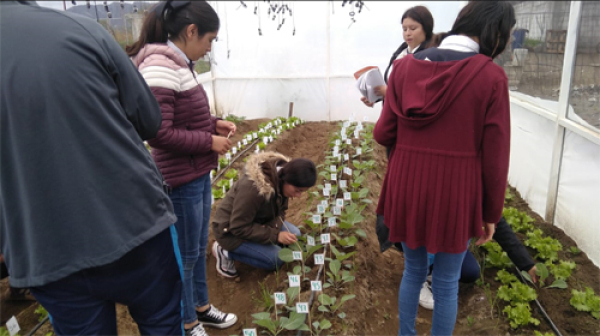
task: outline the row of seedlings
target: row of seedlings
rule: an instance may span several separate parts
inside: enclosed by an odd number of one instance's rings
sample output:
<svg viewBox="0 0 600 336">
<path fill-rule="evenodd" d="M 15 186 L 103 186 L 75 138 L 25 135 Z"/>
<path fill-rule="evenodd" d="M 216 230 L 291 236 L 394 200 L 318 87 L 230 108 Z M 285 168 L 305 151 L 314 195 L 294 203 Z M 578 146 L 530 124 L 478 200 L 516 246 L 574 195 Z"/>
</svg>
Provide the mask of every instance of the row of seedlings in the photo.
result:
<svg viewBox="0 0 600 336">
<path fill-rule="evenodd" d="M 355 278 L 355 246 L 359 237 L 366 237 L 365 232 L 357 226 L 364 218 L 361 213 L 371 201 L 367 198 L 368 189 L 361 187 L 365 179 L 366 165 L 374 166 L 374 160 L 366 160 L 365 156 L 372 151 L 372 125 L 365 128 L 363 124 L 346 121 L 340 124 L 341 128 L 330 140 L 330 146 L 323 164 L 319 165 L 319 180 L 318 191 L 310 192 L 310 200 L 317 200 L 316 211 L 307 213 L 308 218 L 301 227 L 303 234 L 295 244 L 281 250 L 279 255 L 292 271 L 287 273 L 288 288 L 286 292 L 273 292 L 273 314 L 269 311 L 253 314 L 253 323 L 263 328 L 263 332 L 276 336 L 284 330 L 309 331 L 316 336 L 333 327 L 331 318 L 343 321 L 347 314 L 342 309 L 345 302 L 354 298 L 352 285 Z M 306 275 L 315 270 L 306 264 L 310 264 L 319 269 L 316 279 L 312 280 Z M 243 329 L 244 336 L 256 335 L 256 329 Z M 312 306 L 312 298 L 318 293 L 318 306 Z M 302 294 L 302 284 L 310 292 L 310 296 Z M 313 316 L 321 317 L 313 322 Z M 284 307 L 280 311 L 278 305 Z M 321 271 L 327 266 L 326 272 Z"/>
<path fill-rule="evenodd" d="M 210 177 L 213 185 L 212 192 L 213 201 L 224 197 L 227 191 L 232 187 L 234 182 L 238 179 L 238 170 L 229 167 L 249 149 L 256 145 L 255 149 L 255 153 L 265 150 L 266 145 L 274 141 L 284 131 L 290 130 L 305 122 L 297 117 L 292 117 L 288 118 L 278 117 L 268 122 L 259 125 L 258 130 L 247 132 L 242 139 L 223 156 L 219 158 L 217 170 L 210 171 Z M 219 180 L 221 176 L 225 178 Z"/>
<path fill-rule="evenodd" d="M 563 246 L 558 240 L 544 235 L 541 229 L 536 229 L 533 224 L 533 219 L 524 212 L 512 207 L 505 207 L 502 214 L 513 230 L 526 235 L 525 245 L 536 251 L 535 259 L 544 261 L 536 264 L 536 274 L 538 278 L 538 285 L 534 284 L 529 274 L 525 271 L 521 270 L 521 276 L 529 282 L 533 287 L 523 283 L 510 271 L 514 266 L 507 254 L 496 241 L 491 241 L 481 246 L 486 250 L 485 266 L 498 268 L 496 279 L 503 284 L 498 288 L 497 297 L 506 302 L 503 311 L 513 329 L 530 324 L 539 325 L 540 321 L 531 315 L 530 302 L 535 301 L 538 296 L 536 289 L 547 288 L 568 289 L 567 281 L 576 266 L 575 261 L 559 259 L 558 252 L 563 251 Z M 594 318 L 600 319 L 600 299 L 589 286 L 582 291 L 573 288 L 570 303 L 576 310 L 590 312 Z M 569 252 L 573 255 L 582 252 L 576 247 L 570 247 Z M 512 199 L 512 195 L 507 189 L 506 200 Z"/>
</svg>

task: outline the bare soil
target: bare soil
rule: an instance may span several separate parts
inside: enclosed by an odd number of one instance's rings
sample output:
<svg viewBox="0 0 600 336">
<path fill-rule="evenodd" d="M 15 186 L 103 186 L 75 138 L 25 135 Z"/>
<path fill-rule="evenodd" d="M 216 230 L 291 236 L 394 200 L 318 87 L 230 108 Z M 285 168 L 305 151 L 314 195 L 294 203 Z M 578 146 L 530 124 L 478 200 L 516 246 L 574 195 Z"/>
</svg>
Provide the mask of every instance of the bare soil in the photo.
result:
<svg viewBox="0 0 600 336">
<path fill-rule="evenodd" d="M 356 281 L 350 289 L 357 297 L 344 305 L 347 316 L 344 323 L 335 323 L 330 334 L 339 335 L 398 335 L 398 289 L 402 276 L 404 261 L 402 253 L 392 248 L 381 254 L 375 231 L 375 210 L 387 165 L 385 148 L 375 144 L 373 155 L 377 163 L 377 169 L 368 175 L 365 185 L 370 190 L 369 197 L 373 202 L 363 213 L 365 220 L 360 225 L 368 235 L 356 245 Z M 271 292 L 285 289 L 286 266 L 278 272 L 267 272 L 236 263 L 240 278 L 236 281 L 225 279 L 216 274 L 214 257 L 207 255 L 208 285 L 211 303 L 224 311 L 238 314 L 239 322 L 228 330 L 206 329 L 210 335 L 241 335 L 243 328 L 253 327 L 251 315 L 264 310 L 260 302 L 261 285 Z M 484 269 L 483 274 L 484 281 L 490 283 L 491 293 L 474 284 L 461 284 L 459 291 L 459 307 L 455 335 L 533 335 L 534 331 L 551 332 L 551 328 L 537 309 L 533 308 L 534 316 L 541 321 L 539 326 L 512 330 L 501 312 L 504 304 L 496 301 L 493 307 L 490 302 L 500 284 L 494 280 L 496 269 Z M 569 289 L 543 289 L 538 291 L 539 300 L 563 335 L 600 335 L 600 323 L 588 313 L 576 311 L 569 303 L 572 288 L 582 289 L 586 286 L 592 287 L 596 293 L 600 294 L 600 270 L 582 253 L 573 256 L 568 252 L 561 252 L 559 258 L 576 261 L 577 266 L 568 282 Z M 280 135 L 275 142 L 268 145 L 266 150 L 273 150 L 292 157 L 305 157 L 319 164 L 323 162 L 329 136 L 339 129 L 336 122 L 308 122 Z M 576 244 L 561 230 L 545 222 L 528 208 L 516 191 L 512 188 L 513 200 L 507 204 L 527 213 L 535 219 L 535 225 L 562 243 L 565 251 Z M 290 201 L 287 219 L 293 223 L 302 223 L 311 204 L 306 194 L 301 197 Z M 118 306 L 119 334 L 138 335 L 137 327 L 123 306 Z M 38 321 L 34 315 L 35 303 L 16 315 L 23 331 L 30 330 Z M 418 335 L 430 334 L 432 312 L 419 307 L 417 322 Z M 236 143 L 243 133 L 253 129 L 267 119 L 244 121 L 238 128 L 238 133 L 232 139 Z M 44 335 L 52 329 L 48 323 L 35 335 Z M 309 289 L 304 287 L 301 296 L 304 301 L 308 301 Z M 5 309 L 15 303 L 2 301 L 3 322 Z M 241 159 L 232 166 L 241 171 L 243 164 Z M 209 248 L 215 239 L 210 233 Z M 314 278 L 316 266 L 308 277 Z M 474 250 L 476 257 L 480 254 L 479 249 Z M 313 313 L 316 317 L 320 318 L 320 313 Z M 216 201 L 214 207 L 220 202 Z"/>
</svg>

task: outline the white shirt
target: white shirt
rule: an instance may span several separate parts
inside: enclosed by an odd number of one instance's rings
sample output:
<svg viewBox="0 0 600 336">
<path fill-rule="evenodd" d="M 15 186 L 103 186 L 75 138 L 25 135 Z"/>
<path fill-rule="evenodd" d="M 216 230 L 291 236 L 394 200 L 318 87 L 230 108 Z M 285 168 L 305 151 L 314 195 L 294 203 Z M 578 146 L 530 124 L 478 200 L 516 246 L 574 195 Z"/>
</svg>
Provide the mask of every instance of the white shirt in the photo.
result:
<svg viewBox="0 0 600 336">
<path fill-rule="evenodd" d="M 191 61 L 180 48 L 178 48 L 171 40 L 167 40 L 167 45 L 173 49 L 184 58 L 185 62 L 189 65 L 190 63 L 192 64 L 192 68 L 194 67 L 196 62 L 195 61 Z"/>
<path fill-rule="evenodd" d="M 480 49 L 479 44 L 470 38 L 466 36 L 458 35 L 453 35 L 445 38 L 441 43 L 438 49 L 444 49 L 457 51 L 462 52 L 470 52 L 479 53 Z"/>
</svg>

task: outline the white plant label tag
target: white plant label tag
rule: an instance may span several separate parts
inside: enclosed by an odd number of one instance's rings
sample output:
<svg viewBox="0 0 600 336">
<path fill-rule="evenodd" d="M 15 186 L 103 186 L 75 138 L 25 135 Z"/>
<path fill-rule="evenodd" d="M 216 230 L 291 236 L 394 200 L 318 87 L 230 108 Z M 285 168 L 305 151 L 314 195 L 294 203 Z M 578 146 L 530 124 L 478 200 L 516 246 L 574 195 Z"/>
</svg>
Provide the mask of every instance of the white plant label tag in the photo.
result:
<svg viewBox="0 0 600 336">
<path fill-rule="evenodd" d="M 339 145 L 336 144 L 333 149 L 333 150 L 335 153 L 339 152 Z M 340 140 L 335 140 L 338 141 Z"/>
<path fill-rule="evenodd" d="M 359 132 L 360 131 L 356 130 L 355 129 L 354 134 L 355 139 L 358 139 L 359 137 Z"/>
<path fill-rule="evenodd" d="M 253 139 L 257 139 L 258 135 L 258 133 L 257 132 L 253 132 L 252 135 Z"/>
<path fill-rule="evenodd" d="M 352 143 L 352 140 L 349 138 L 346 139 L 346 144 L 349 145 L 353 144 Z"/>
<path fill-rule="evenodd" d="M 257 336 L 257 332 L 256 329 L 243 329 L 243 336 Z"/>
<path fill-rule="evenodd" d="M 287 303 L 286 298 L 286 294 L 283 292 L 276 292 L 275 294 L 274 292 L 275 304 L 285 304 Z"/>
<path fill-rule="evenodd" d="M 268 144 L 269 142 L 269 138 L 267 137 L 263 137 L 263 143 Z"/>
<path fill-rule="evenodd" d="M 210 173 L 210 179 L 212 180 L 214 176 L 214 170 L 211 170 Z"/>
<path fill-rule="evenodd" d="M 337 206 L 333 208 L 333 214 L 337 216 L 340 216 L 341 214 L 341 207 Z"/>
<path fill-rule="evenodd" d="M 293 260 L 302 260 L 302 253 L 299 251 L 293 251 Z"/>
<path fill-rule="evenodd" d="M 229 185 L 231 189 L 232 186 L 233 188 L 234 180 L 232 177 L 229 181 Z"/>
<path fill-rule="evenodd" d="M 344 154 L 344 161 L 349 161 L 349 154 Z"/>
<path fill-rule="evenodd" d="M 273 142 L 273 136 L 271 136 L 273 135 L 269 136 L 269 142 Z"/>
<path fill-rule="evenodd" d="M 340 180 L 339 182 L 340 188 L 347 188 L 347 180 Z"/>
<path fill-rule="evenodd" d="M 312 218 L 313 223 L 318 224 L 322 223 L 321 222 L 321 215 L 313 215 Z"/>
<path fill-rule="evenodd" d="M 332 190 L 331 189 L 332 186 L 331 183 L 325 183 L 324 185 L 324 189 Z"/>
<path fill-rule="evenodd" d="M 256 145 L 255 152 L 257 154 L 258 154 L 260 150 L 261 149 L 257 146 Z"/>
<path fill-rule="evenodd" d="M 340 131 L 340 134 L 345 134 L 346 132 L 346 127 L 342 127 Z"/>
<path fill-rule="evenodd" d="M 214 195 L 211 195 L 211 207 L 214 203 Z"/>
<path fill-rule="evenodd" d="M 247 139 L 243 139 L 243 144 L 245 147 L 248 143 Z"/>
<path fill-rule="evenodd" d="M 226 188 L 224 184 L 222 188 L 223 194 L 224 196 L 226 193 Z"/>
<path fill-rule="evenodd" d="M 339 161 L 341 162 L 342 161 L 342 157 L 341 154 L 337 154 L 336 157 L 338 160 Z"/>
<path fill-rule="evenodd" d="M 343 124 L 343 127 L 349 127 L 350 126 L 350 122 L 349 121 L 345 121 Z"/>
<path fill-rule="evenodd" d="M 318 204 L 320 205 L 317 205 L 317 212 L 320 214 L 324 214 L 325 212 L 325 208 L 322 204 Z"/>
<path fill-rule="evenodd" d="M 322 291 L 322 288 L 321 281 L 311 281 L 311 290 L 314 291 Z"/>
<path fill-rule="evenodd" d="M 314 259 L 315 265 L 320 265 L 324 264 L 325 260 L 325 255 L 323 254 L 314 254 Z"/>
<path fill-rule="evenodd" d="M 307 245 L 310 246 L 315 246 L 315 241 L 314 237 L 310 236 L 307 236 Z"/>
<path fill-rule="evenodd" d="M 328 203 L 327 200 L 322 200 L 321 203 L 326 209 L 328 207 Z"/>
<path fill-rule="evenodd" d="M 343 208 L 344 204 L 344 200 L 342 198 L 338 198 L 337 200 L 336 198 L 336 207 L 338 207 Z"/>
<path fill-rule="evenodd" d="M 231 159 L 231 155 L 228 151 L 225 155 L 225 157 L 229 162 Z"/>
<path fill-rule="evenodd" d="M 292 287 L 300 287 L 300 276 L 298 275 L 289 275 L 289 286 Z"/>
<path fill-rule="evenodd" d="M 324 244 L 329 244 L 330 242 L 330 234 L 326 233 L 328 234 L 321 234 L 321 242 Z"/>
<path fill-rule="evenodd" d="M 346 170 L 346 174 L 350 176 L 352 175 L 352 169 L 347 167 L 344 169 Z"/>
<path fill-rule="evenodd" d="M 323 189 L 323 196 L 329 197 L 330 195 L 330 189 Z"/>
<path fill-rule="evenodd" d="M 332 173 L 331 176 L 331 180 L 333 181 L 337 180 L 337 175 L 336 173 Z"/>
<path fill-rule="evenodd" d="M 330 165 L 329 169 L 331 173 L 332 172 L 336 172 L 337 170 L 337 166 L 335 165 Z"/>
<path fill-rule="evenodd" d="M 237 153 L 237 147 L 233 147 L 232 150 L 233 155 L 236 155 Z"/>
<path fill-rule="evenodd" d="M 331 227 L 335 227 L 336 225 L 336 219 L 335 217 L 332 217 L 328 218 L 328 226 Z"/>
<path fill-rule="evenodd" d="M 335 141 L 335 145 L 336 147 L 341 145 L 341 143 L 339 139 L 336 139 Z"/>
<path fill-rule="evenodd" d="M 303 302 L 303 303 L 298 302 L 297 304 L 296 302 L 296 311 L 297 313 L 301 313 L 305 314 L 308 313 L 308 303 Z"/>
<path fill-rule="evenodd" d="M 246 139 L 248 140 L 246 141 L 251 141 L 252 139 L 252 135 L 251 134 L 247 134 Z"/>
<path fill-rule="evenodd" d="M 341 135 L 341 139 L 342 141 L 346 141 L 347 137 L 348 136 L 344 133 L 342 134 Z"/>
<path fill-rule="evenodd" d="M 362 148 L 357 148 L 356 150 L 356 154 L 359 155 L 363 154 L 362 153 Z"/>
<path fill-rule="evenodd" d="M 281 134 L 281 130 L 279 128 L 277 131 L 277 135 L 280 135 Z"/>
<path fill-rule="evenodd" d="M 9 332 L 10 335 L 12 336 L 19 332 L 20 331 L 20 327 L 15 316 L 12 316 L 6 323 L 6 327 Z"/>
<path fill-rule="evenodd" d="M 344 198 L 344 200 L 351 200 L 351 193 L 349 192 L 344 192 L 343 196 Z"/>
</svg>

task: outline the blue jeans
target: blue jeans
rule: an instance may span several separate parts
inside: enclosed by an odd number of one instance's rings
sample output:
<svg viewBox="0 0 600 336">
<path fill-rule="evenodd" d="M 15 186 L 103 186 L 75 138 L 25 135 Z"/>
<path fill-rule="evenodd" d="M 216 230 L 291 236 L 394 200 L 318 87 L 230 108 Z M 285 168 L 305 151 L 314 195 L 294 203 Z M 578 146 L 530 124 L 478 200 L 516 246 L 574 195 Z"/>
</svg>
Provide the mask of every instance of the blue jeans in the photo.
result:
<svg viewBox="0 0 600 336">
<path fill-rule="evenodd" d="M 229 258 L 230 258 L 260 269 L 271 270 L 279 269 L 284 262 L 277 256 L 282 247 L 274 244 L 261 244 L 247 241 L 243 243 L 233 251 L 228 251 Z M 298 236 L 302 235 L 301 234 L 300 230 L 294 225 L 286 221 L 284 226 L 282 227 L 281 231 L 288 231 Z"/>
<path fill-rule="evenodd" d="M 119 259 L 109 264 L 82 270 L 61 279 L 42 286 L 30 288 L 31 292 L 39 303 L 45 307 L 49 313 L 54 330 L 57 335 L 117 335 L 117 323 L 115 302 L 126 305 L 131 315 L 136 322 L 141 335 L 183 335 L 181 303 L 182 288 L 180 262 L 175 239 L 176 233 L 175 228 L 171 226 L 127 253 Z"/>
<path fill-rule="evenodd" d="M 170 196 L 177 219 L 175 225 L 178 235 L 178 243 L 181 255 L 183 267 L 183 322 L 187 324 L 194 322 L 197 318 L 195 307 L 201 307 L 209 304 L 208 292 L 206 278 L 206 251 L 208 242 L 209 226 L 209 220 L 211 208 L 211 187 L 209 174 L 205 174 L 199 178 L 172 190 Z"/>
<path fill-rule="evenodd" d="M 466 251 L 456 254 L 438 252 L 435 256 L 435 265 L 432 275 L 432 289 L 435 305 L 432 322 L 431 335 L 441 336 L 452 335 L 456 320 L 458 304 L 458 281 L 461 271 L 461 267 Z M 400 325 L 399 336 L 416 335 L 415 324 L 419 301 L 420 290 L 426 278 L 428 271 L 428 255 L 424 245 L 416 249 L 409 249 L 403 241 L 402 245 L 405 259 L 405 266 L 399 292 L 399 315 Z"/>
<path fill-rule="evenodd" d="M 480 267 L 475 257 L 468 249 L 461 266 L 461 272 L 459 282 L 464 283 L 471 283 L 476 281 L 480 276 Z M 428 254 L 429 263 L 430 269 L 430 273 L 434 267 L 435 254 Z"/>
</svg>

